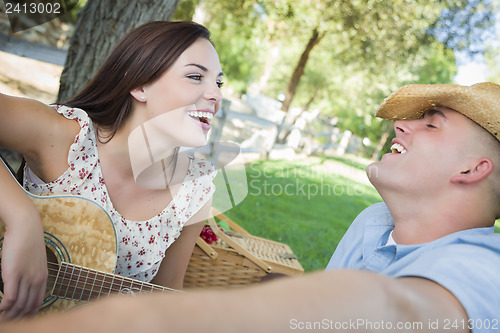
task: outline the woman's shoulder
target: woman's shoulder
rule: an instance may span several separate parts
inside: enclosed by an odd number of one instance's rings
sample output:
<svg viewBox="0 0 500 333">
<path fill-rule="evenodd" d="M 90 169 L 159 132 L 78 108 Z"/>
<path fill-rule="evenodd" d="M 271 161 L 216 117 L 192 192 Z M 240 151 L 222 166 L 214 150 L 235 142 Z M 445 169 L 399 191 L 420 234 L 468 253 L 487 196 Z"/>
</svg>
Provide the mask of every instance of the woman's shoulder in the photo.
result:
<svg viewBox="0 0 500 333">
<path fill-rule="evenodd" d="M 0 124 L 0 131 L 1 135 L 0 139 L 5 147 L 35 158 L 38 154 L 47 153 L 47 147 L 52 147 L 51 150 L 65 140 L 74 129 L 71 125 L 68 125 L 64 118 L 59 116 L 54 110 L 54 108 L 39 101 L 31 99 L 4 95 L 0 94 L 0 112 L 2 120 Z"/>
</svg>

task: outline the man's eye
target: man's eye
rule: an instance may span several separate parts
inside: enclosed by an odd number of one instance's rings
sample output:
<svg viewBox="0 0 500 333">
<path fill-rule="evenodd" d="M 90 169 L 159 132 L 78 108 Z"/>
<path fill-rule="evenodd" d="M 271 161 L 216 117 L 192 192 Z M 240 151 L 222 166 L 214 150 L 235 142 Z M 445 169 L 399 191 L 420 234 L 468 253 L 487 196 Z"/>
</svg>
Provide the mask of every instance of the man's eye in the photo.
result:
<svg viewBox="0 0 500 333">
<path fill-rule="evenodd" d="M 438 128 L 432 124 L 427 124 L 426 126 L 429 128 Z"/>
<path fill-rule="evenodd" d="M 220 81 L 218 81 L 217 84 L 218 88 L 222 88 L 224 84 L 224 82 Z"/>
<path fill-rule="evenodd" d="M 187 77 L 194 80 L 199 81 L 201 80 L 203 76 L 198 74 L 191 74 L 193 75 L 188 75 Z"/>
</svg>

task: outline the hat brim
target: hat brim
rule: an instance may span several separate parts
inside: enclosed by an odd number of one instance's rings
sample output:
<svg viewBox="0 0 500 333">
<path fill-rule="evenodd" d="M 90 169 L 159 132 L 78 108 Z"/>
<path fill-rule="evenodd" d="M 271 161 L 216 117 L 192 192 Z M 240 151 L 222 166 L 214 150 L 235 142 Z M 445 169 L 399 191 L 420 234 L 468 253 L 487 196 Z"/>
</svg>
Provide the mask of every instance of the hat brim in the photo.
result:
<svg viewBox="0 0 500 333">
<path fill-rule="evenodd" d="M 409 120 L 422 118 L 426 111 L 430 110 L 437 107 L 446 107 L 457 111 L 474 121 L 500 140 L 500 86 L 493 83 L 482 83 L 471 86 L 464 86 L 453 84 L 434 84 L 430 85 L 416 84 L 404 86 L 393 93 L 384 100 L 374 116 L 390 120 Z"/>
</svg>

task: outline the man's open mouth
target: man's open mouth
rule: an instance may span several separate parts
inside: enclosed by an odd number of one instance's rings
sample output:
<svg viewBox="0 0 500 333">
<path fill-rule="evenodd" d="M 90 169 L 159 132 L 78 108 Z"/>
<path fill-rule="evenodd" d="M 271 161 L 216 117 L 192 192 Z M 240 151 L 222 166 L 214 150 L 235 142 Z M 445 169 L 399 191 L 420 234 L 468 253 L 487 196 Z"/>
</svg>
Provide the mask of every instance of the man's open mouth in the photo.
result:
<svg viewBox="0 0 500 333">
<path fill-rule="evenodd" d="M 392 153 L 396 153 L 403 154 L 407 152 L 407 149 L 406 151 L 405 147 L 398 143 L 394 143 L 393 145 L 392 143 L 391 149 Z"/>
</svg>

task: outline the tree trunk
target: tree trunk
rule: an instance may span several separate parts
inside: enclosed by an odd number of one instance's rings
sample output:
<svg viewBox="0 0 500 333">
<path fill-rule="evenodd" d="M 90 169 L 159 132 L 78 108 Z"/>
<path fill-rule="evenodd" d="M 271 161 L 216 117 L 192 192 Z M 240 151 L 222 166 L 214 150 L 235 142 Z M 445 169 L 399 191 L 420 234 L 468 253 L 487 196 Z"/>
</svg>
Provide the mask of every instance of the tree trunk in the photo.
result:
<svg viewBox="0 0 500 333">
<path fill-rule="evenodd" d="M 283 101 L 281 110 L 287 113 L 290 106 L 301 78 L 304 72 L 305 67 L 312 49 L 319 43 L 324 36 L 324 34 L 320 35 L 317 28 L 315 28 L 308 43 L 305 48 L 293 73 L 287 88 L 285 92 L 285 100 Z"/>
<path fill-rule="evenodd" d="M 75 31 L 71 39 L 66 62 L 60 80 L 60 85 L 58 97 L 58 102 L 65 101 L 77 93 L 88 83 L 120 38 L 135 27 L 148 22 L 158 20 L 170 20 L 180 0 L 149 0 L 115 1 L 89 0 L 83 9 L 79 12 Z"/>
</svg>

